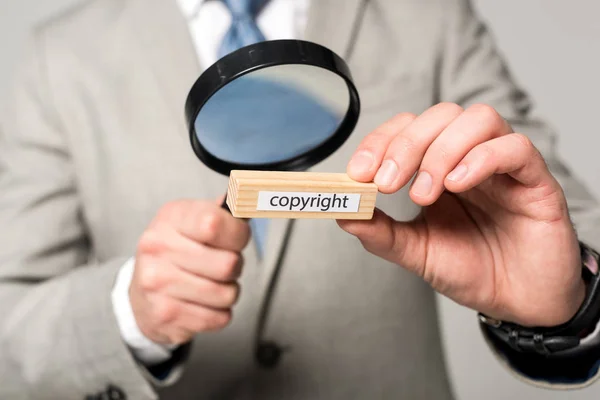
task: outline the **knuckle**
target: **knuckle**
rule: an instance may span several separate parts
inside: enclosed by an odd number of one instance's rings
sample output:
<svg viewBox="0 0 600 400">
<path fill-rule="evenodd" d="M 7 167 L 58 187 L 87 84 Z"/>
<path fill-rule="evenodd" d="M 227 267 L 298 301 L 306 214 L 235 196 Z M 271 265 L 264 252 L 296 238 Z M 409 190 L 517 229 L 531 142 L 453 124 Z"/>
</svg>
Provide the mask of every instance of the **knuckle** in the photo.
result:
<svg viewBox="0 0 600 400">
<path fill-rule="evenodd" d="M 145 263 L 141 269 L 139 275 L 139 286 L 145 291 L 156 291 L 160 289 L 164 284 L 164 280 L 161 272 L 159 266 L 154 263 Z"/>
<path fill-rule="evenodd" d="M 524 148 L 529 152 L 531 152 L 535 150 L 533 143 L 530 138 L 523 134 L 517 133 L 515 133 L 511 135 L 516 142 L 523 148 Z"/>
<path fill-rule="evenodd" d="M 407 112 L 403 112 L 398 114 L 397 114 L 395 118 L 396 119 L 400 122 L 407 123 L 414 121 L 417 117 L 417 115 L 413 113 Z"/>
<path fill-rule="evenodd" d="M 216 211 L 212 210 L 210 211 L 206 211 L 202 216 L 200 225 L 204 236 L 206 241 L 210 242 L 214 241 L 218 237 L 220 229 L 221 223 L 221 218 Z"/>
<path fill-rule="evenodd" d="M 432 152 L 434 156 L 433 159 L 435 159 L 435 164 L 439 164 L 441 160 L 442 163 L 449 161 L 456 152 L 452 144 L 448 143 L 438 143 L 433 145 Z"/>
<path fill-rule="evenodd" d="M 469 111 L 471 112 L 483 121 L 487 122 L 488 124 L 492 124 L 495 130 L 498 130 L 505 126 L 506 123 L 504 119 L 492 106 L 485 104 L 476 104 L 469 107 Z"/>
<path fill-rule="evenodd" d="M 499 115 L 495 109 L 491 106 L 483 103 L 479 103 L 473 105 L 468 108 L 469 111 L 480 116 L 485 119 L 492 118 L 497 118 Z"/>
<path fill-rule="evenodd" d="M 175 320 L 179 316 L 180 312 L 180 306 L 176 302 L 171 300 L 167 298 L 163 298 L 163 299 L 155 304 L 154 311 L 154 316 L 157 323 L 161 325 L 167 324 Z"/>
<path fill-rule="evenodd" d="M 215 312 L 210 315 L 208 323 L 209 329 L 222 329 L 229 325 L 232 319 L 232 312 L 228 310 L 226 311 Z"/>
<path fill-rule="evenodd" d="M 239 277 L 240 272 L 243 262 L 243 258 L 241 254 L 237 253 L 227 253 L 227 254 L 223 263 L 220 270 L 220 276 L 219 278 L 226 281 L 233 280 Z"/>
<path fill-rule="evenodd" d="M 396 138 L 394 142 L 394 148 L 401 154 L 410 154 L 415 151 L 419 148 L 419 144 L 416 139 L 409 136 L 404 136 L 404 135 Z"/>
<path fill-rule="evenodd" d="M 166 245 L 160 234 L 152 229 L 148 229 L 143 233 L 138 242 L 137 250 L 139 254 L 156 254 L 160 253 L 166 249 Z"/>
<path fill-rule="evenodd" d="M 440 102 L 436 107 L 445 111 L 449 113 L 450 114 L 460 114 L 464 112 L 464 108 L 461 106 L 455 103 L 449 102 Z"/>
<path fill-rule="evenodd" d="M 480 145 L 478 149 L 478 156 L 483 164 L 489 162 L 494 159 L 495 155 L 495 151 L 494 150 L 489 144 L 485 143 L 481 145 Z"/>
<path fill-rule="evenodd" d="M 231 284 L 229 285 L 218 285 L 215 289 L 215 295 L 218 299 L 220 304 L 228 307 L 233 305 L 236 303 L 238 295 L 238 284 Z"/>
</svg>

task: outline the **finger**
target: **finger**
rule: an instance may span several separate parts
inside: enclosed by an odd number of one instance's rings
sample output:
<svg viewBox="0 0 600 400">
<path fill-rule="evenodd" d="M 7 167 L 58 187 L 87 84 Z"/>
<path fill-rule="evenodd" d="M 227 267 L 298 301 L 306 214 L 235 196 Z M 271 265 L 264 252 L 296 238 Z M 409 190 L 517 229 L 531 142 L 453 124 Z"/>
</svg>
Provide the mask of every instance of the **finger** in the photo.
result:
<svg viewBox="0 0 600 400">
<path fill-rule="evenodd" d="M 240 277 L 243 265 L 243 257 L 241 253 L 214 248 L 194 241 L 178 232 L 170 226 L 165 226 L 145 232 L 139 241 L 136 257 L 151 256 L 168 262 L 189 272 L 208 279 L 220 282 L 234 282 Z"/>
<path fill-rule="evenodd" d="M 219 282 L 227 283 L 236 281 L 241 275 L 243 267 L 244 259 L 241 253 L 236 253 L 231 251 L 216 249 L 199 244 L 197 247 L 188 253 L 180 252 L 174 253 L 170 258 L 174 264 L 187 271 L 198 276 Z"/>
<path fill-rule="evenodd" d="M 226 309 L 232 307 L 238 299 L 239 293 L 239 285 L 236 283 L 226 283 L 218 282 L 203 278 L 176 267 L 172 267 L 168 262 L 152 257 L 145 257 L 142 262 L 144 267 L 139 278 L 141 284 L 146 292 L 155 293 L 159 292 L 171 298 L 177 299 L 198 305 L 218 309 Z"/>
<path fill-rule="evenodd" d="M 369 220 L 337 220 L 338 224 L 342 229 L 358 238 L 366 250 L 382 258 L 400 265 L 405 268 L 418 274 L 422 275 L 426 258 L 426 238 L 419 222 L 400 222 L 393 219 L 380 210 L 376 208 L 373 218 Z"/>
<path fill-rule="evenodd" d="M 372 181 L 384 155 L 387 147 L 394 137 L 416 118 L 416 115 L 409 113 L 401 113 L 383 124 L 363 139 L 350 161 L 347 168 L 347 172 L 351 179 L 361 182 L 370 182 Z"/>
<path fill-rule="evenodd" d="M 452 192 L 459 193 L 470 189 L 480 184 L 495 174 L 507 174 L 522 184 L 528 187 L 537 187 L 541 185 L 555 183 L 540 153 L 526 136 L 516 133 L 512 133 L 481 144 L 469 151 L 459 164 L 445 179 L 445 187 Z"/>
<path fill-rule="evenodd" d="M 190 340 L 197 332 L 207 332 L 222 329 L 230 323 L 232 316 L 231 310 L 220 310 L 204 307 L 167 297 L 158 293 L 149 299 L 152 305 L 152 317 L 157 325 L 165 327 L 165 342 L 169 342 L 172 344 L 181 344 Z"/>
<path fill-rule="evenodd" d="M 430 145 L 451 122 L 464 111 L 460 106 L 450 103 L 441 103 L 427 110 L 418 117 L 393 139 L 386 150 L 384 159 L 375 176 L 374 181 L 382 193 L 393 193 L 406 185 L 418 169 L 424 155 Z"/>
<path fill-rule="evenodd" d="M 168 204 L 159 212 L 158 223 L 169 225 L 183 235 L 195 241 L 215 248 L 239 252 L 248 244 L 250 237 L 250 228 L 245 221 L 235 218 L 228 212 L 220 208 L 217 204 L 190 200 L 185 200 Z"/>
<path fill-rule="evenodd" d="M 512 132 L 512 128 L 492 107 L 485 105 L 474 105 L 469 108 L 448 125 L 430 145 L 426 151 L 419 168 L 419 172 L 410 190 L 410 195 L 414 202 L 425 207 L 436 201 L 444 190 L 444 180 L 448 173 L 453 170 L 461 159 L 474 147 L 486 141 Z"/>
<path fill-rule="evenodd" d="M 180 313 L 176 325 L 177 326 L 186 331 L 199 332 L 210 332 L 223 329 L 231 322 L 232 316 L 232 310 L 217 310 L 199 306 L 188 303 L 182 303 Z"/>
<path fill-rule="evenodd" d="M 231 308 L 237 301 L 239 297 L 239 285 L 236 283 L 221 283 L 198 277 L 185 271 L 178 269 L 173 269 L 170 273 L 169 282 L 162 292 L 173 298 L 174 298 L 201 306 L 222 310 Z"/>
<path fill-rule="evenodd" d="M 243 255 L 236 252 L 214 248 L 194 241 L 184 236 L 167 225 L 158 232 L 154 231 L 144 236 L 140 242 L 143 247 L 144 254 L 154 255 L 161 259 L 166 260 L 189 272 L 205 278 L 221 282 L 233 282 L 240 277 L 243 265 Z"/>
</svg>

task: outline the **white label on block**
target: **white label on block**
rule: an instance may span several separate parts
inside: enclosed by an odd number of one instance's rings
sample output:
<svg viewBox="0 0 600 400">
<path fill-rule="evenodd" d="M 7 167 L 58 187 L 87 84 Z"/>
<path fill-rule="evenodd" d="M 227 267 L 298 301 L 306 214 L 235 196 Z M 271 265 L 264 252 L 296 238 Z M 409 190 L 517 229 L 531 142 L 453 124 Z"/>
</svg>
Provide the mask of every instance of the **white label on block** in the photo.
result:
<svg viewBox="0 0 600 400">
<path fill-rule="evenodd" d="M 358 212 L 360 203 L 361 194 L 325 193 L 293 192 L 281 192 L 259 191 L 257 207 L 257 211 L 275 211 L 298 212 L 328 212 L 332 213 L 347 212 Z"/>
</svg>

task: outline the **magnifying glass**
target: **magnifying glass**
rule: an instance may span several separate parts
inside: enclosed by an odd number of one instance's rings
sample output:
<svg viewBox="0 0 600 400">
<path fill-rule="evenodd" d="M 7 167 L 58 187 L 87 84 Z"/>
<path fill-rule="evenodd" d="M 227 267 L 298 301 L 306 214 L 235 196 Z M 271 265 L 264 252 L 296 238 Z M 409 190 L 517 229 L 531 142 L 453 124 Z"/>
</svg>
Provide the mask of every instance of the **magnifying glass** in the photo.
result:
<svg viewBox="0 0 600 400">
<path fill-rule="evenodd" d="M 311 42 L 294 40 L 279 40 L 262 42 L 244 47 L 220 59 L 201 75 L 190 90 L 185 107 L 185 111 L 192 148 L 198 158 L 208 167 L 221 174 L 229 176 L 232 170 L 275 171 L 301 171 L 309 169 L 335 152 L 348 138 L 354 129 L 360 114 L 360 100 L 348 67 L 342 58 L 329 49 Z M 256 336 L 257 340 L 256 356 L 259 363 L 268 368 L 275 366 L 283 350 L 275 343 L 262 340 L 268 308 L 275 284 L 273 279 L 261 307 Z M 289 227 L 283 242 L 289 238 Z M 229 210 L 225 201 L 222 207 Z"/>
<path fill-rule="evenodd" d="M 192 148 L 196 155 L 206 166 L 219 173 L 228 176 L 232 170 L 281 171 L 299 171 L 306 170 L 330 156 L 345 142 L 355 128 L 360 112 L 360 100 L 349 69 L 343 59 L 327 48 L 311 42 L 295 40 L 278 40 L 257 43 L 240 49 L 220 59 L 201 75 L 190 90 L 186 103 L 185 110 Z"/>
</svg>

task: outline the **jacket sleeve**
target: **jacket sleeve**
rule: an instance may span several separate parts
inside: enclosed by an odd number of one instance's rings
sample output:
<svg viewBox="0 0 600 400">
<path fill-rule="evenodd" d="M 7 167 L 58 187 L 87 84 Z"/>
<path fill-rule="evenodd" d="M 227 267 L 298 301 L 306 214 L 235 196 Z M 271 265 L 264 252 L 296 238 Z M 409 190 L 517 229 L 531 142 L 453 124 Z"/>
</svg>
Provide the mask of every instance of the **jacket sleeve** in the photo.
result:
<svg viewBox="0 0 600 400">
<path fill-rule="evenodd" d="M 0 317 L 0 399 L 79 399 L 107 392 L 108 388 L 124 392 L 128 398 L 155 400 L 157 396 L 147 372 L 138 365 L 121 339 L 112 308 L 110 294 L 116 275 L 126 258 L 96 264 L 92 259 L 67 141 L 61 122 L 53 107 L 53 98 L 49 85 L 43 36 L 38 35 L 29 47 L 25 62 L 20 65 L 9 106 L 0 126 Z"/>
<path fill-rule="evenodd" d="M 566 195 L 572 219 L 577 229 L 579 239 L 596 250 L 600 249 L 600 205 L 587 188 L 571 172 L 560 159 L 556 150 L 556 136 L 547 124 L 532 117 L 530 112 L 532 104 L 526 93 L 517 86 L 499 52 L 489 31 L 476 14 L 469 0 L 440 0 L 439 8 L 444 10 L 440 42 L 441 48 L 439 63 L 439 101 L 450 101 L 466 107 L 477 103 L 491 105 L 508 121 L 516 132 L 528 135 L 543 155 L 551 172 L 561 185 Z M 484 332 L 487 341 L 501 362 L 526 381 L 537 386 L 557 388 L 572 388 L 588 385 L 599 378 L 598 368 L 600 357 L 591 356 L 578 361 L 576 370 L 570 363 L 550 363 L 543 359 L 537 360 L 512 353 L 510 349 L 502 349 L 491 341 Z"/>
</svg>

